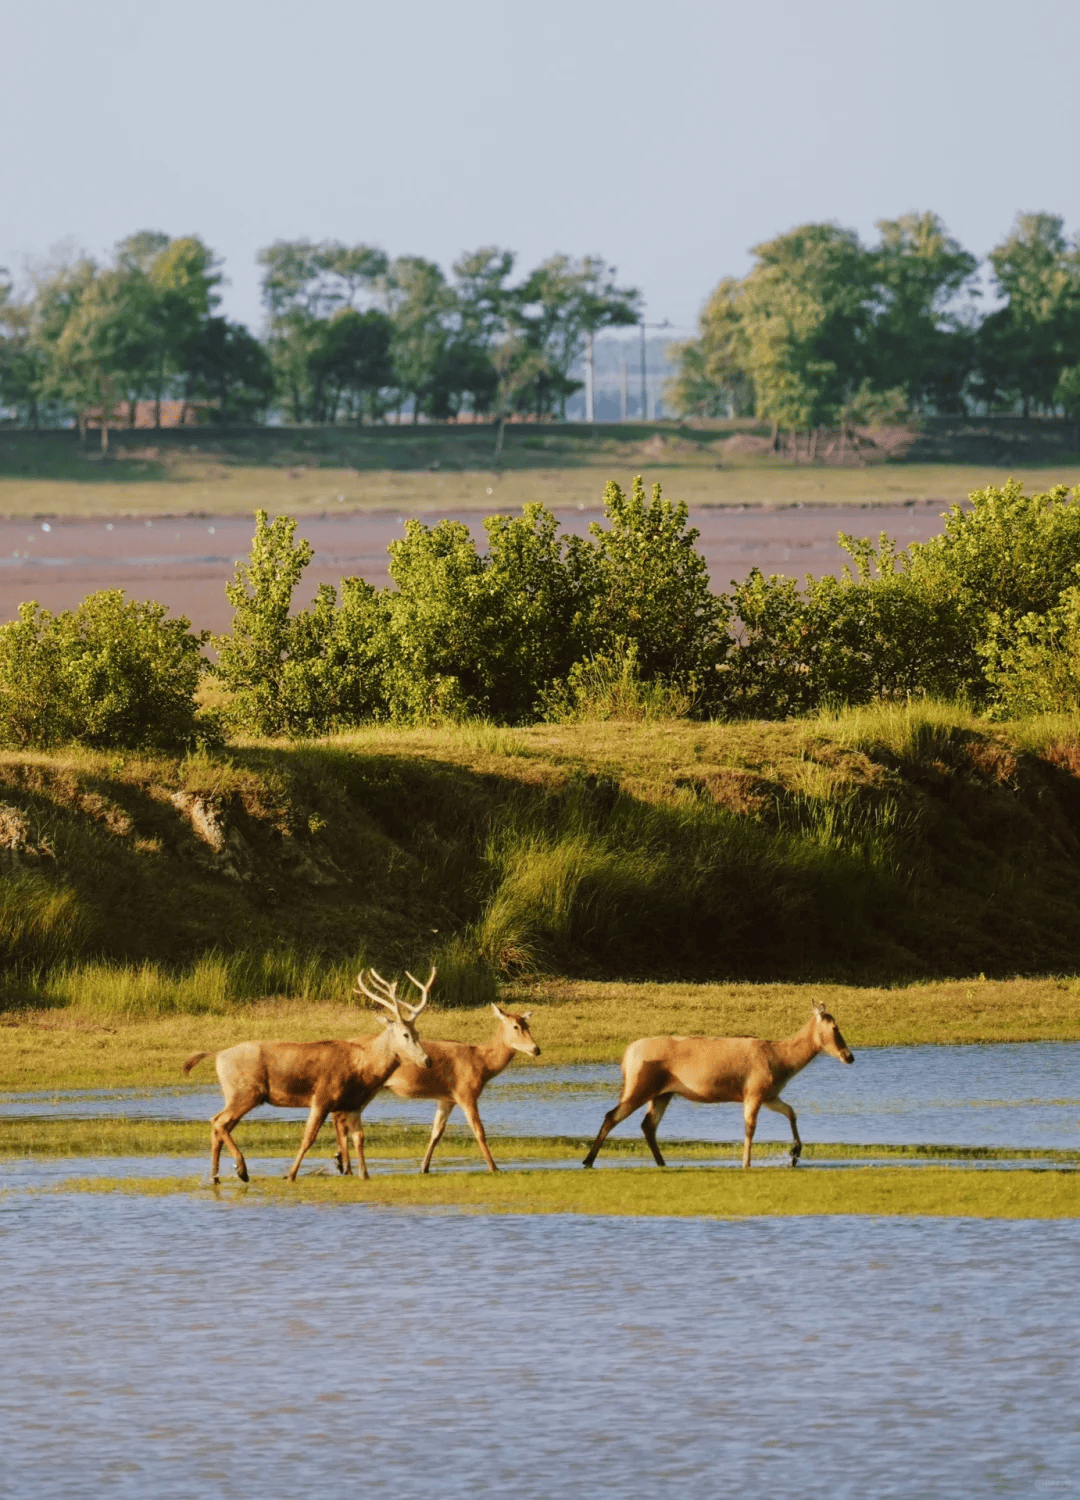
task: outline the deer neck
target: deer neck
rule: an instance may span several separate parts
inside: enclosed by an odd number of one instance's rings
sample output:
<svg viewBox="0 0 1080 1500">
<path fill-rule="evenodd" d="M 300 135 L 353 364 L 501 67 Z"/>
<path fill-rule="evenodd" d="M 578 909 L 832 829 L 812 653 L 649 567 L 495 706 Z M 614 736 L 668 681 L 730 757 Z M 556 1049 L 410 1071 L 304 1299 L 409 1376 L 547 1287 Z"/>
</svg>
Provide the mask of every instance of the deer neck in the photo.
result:
<svg viewBox="0 0 1080 1500">
<path fill-rule="evenodd" d="M 485 1075 L 485 1081 L 499 1074 L 508 1066 L 514 1055 L 515 1050 L 505 1040 L 501 1026 L 496 1034 L 488 1042 L 477 1047 L 477 1054 Z"/>
<path fill-rule="evenodd" d="M 821 1050 L 813 1036 L 813 1024 L 811 1020 L 794 1036 L 771 1043 L 771 1051 L 782 1072 L 789 1078 L 801 1071 Z"/>
<path fill-rule="evenodd" d="M 363 1062 L 363 1071 L 372 1082 L 384 1082 L 398 1065 L 398 1057 L 393 1047 L 390 1033 L 384 1030 L 372 1040 L 372 1044 L 365 1051 Z"/>
</svg>

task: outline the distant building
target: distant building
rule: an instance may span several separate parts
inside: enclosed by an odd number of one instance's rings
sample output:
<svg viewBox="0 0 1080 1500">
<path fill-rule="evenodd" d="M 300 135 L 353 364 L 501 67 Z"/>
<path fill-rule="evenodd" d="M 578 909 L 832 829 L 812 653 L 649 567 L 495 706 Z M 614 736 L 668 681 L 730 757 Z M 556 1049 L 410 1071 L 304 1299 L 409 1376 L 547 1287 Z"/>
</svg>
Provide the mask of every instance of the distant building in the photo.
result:
<svg viewBox="0 0 1080 1500">
<path fill-rule="evenodd" d="M 155 422 L 156 404 L 153 400 L 140 400 L 133 403 L 124 401 L 115 408 L 109 424 L 114 428 L 129 428 L 152 429 L 156 426 L 163 428 L 173 428 L 185 425 L 197 425 L 209 407 L 206 403 L 167 399 L 160 402 L 160 423 Z M 85 426 L 91 429 L 99 429 L 101 424 L 101 409 L 90 409 L 84 415 Z"/>
</svg>

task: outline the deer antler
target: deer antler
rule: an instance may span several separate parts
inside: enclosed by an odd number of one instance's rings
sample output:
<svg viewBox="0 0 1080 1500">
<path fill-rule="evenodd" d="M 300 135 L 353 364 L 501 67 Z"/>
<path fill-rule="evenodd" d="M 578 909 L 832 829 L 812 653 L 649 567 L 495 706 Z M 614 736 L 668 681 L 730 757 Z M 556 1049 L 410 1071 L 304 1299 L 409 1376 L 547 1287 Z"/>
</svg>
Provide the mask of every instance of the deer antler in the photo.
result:
<svg viewBox="0 0 1080 1500">
<path fill-rule="evenodd" d="M 430 990 L 436 977 L 437 970 L 433 964 L 427 984 L 422 984 L 408 970 L 405 974 L 421 993 L 422 998 L 418 1006 L 406 1005 L 411 1013 L 410 1018 L 413 1022 L 426 1006 L 428 1002 Z"/>
<path fill-rule="evenodd" d="M 372 981 L 383 993 L 371 989 L 365 984 L 363 970 L 358 975 L 358 989 L 354 992 L 363 994 L 374 1003 L 388 1010 L 400 1020 L 402 1001 L 396 996 L 397 983 L 389 984 L 373 967 L 368 970 Z"/>
</svg>

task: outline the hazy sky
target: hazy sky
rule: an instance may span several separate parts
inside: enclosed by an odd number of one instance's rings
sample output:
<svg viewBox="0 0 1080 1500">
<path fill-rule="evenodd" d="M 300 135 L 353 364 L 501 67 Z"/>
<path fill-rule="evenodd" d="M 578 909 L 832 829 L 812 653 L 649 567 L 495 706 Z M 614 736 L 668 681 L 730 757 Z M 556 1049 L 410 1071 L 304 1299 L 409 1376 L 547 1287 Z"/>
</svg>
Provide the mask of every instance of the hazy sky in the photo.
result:
<svg viewBox="0 0 1080 1500">
<path fill-rule="evenodd" d="M 373 5 L 365 0 L 193 0 L 172 7 L 140 0 L 14 0 L 5 10 L 0 88 L 0 262 L 13 270 L 66 238 L 98 255 L 137 228 L 201 234 L 226 260 L 226 311 L 259 326 L 257 249 L 279 237 L 331 237 L 450 262 L 460 251 L 491 242 L 518 250 L 523 270 L 554 251 L 601 253 L 647 295 L 649 317 L 688 326 L 718 278 L 746 270 L 750 246 L 805 220 L 833 219 L 871 237 L 877 218 L 934 209 L 970 251 L 984 255 L 1020 210 L 1052 210 L 1080 231 L 1080 4 L 1075 0 L 773 0 L 769 3 L 560 0 L 533 6 L 478 0 Z"/>
</svg>

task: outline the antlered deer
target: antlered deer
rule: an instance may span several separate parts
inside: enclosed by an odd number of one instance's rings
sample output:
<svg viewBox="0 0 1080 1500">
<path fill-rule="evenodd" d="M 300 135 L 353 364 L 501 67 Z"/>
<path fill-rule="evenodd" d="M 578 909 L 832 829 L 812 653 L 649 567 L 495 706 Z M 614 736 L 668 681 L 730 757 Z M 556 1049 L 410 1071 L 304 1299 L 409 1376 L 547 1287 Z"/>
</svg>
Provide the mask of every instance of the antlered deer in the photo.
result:
<svg viewBox="0 0 1080 1500">
<path fill-rule="evenodd" d="M 265 1102 L 278 1107 L 310 1107 L 298 1154 L 286 1177 L 294 1182 L 302 1161 L 328 1114 L 335 1110 L 362 1110 L 397 1066 L 406 1061 L 421 1068 L 431 1068 L 431 1060 L 416 1034 L 415 1022 L 426 1005 L 436 973 L 434 966 L 426 986 L 408 974 L 422 995 L 419 1005 L 410 1005 L 396 995 L 397 983 L 389 984 L 372 969 L 369 975 L 378 992 L 365 985 L 363 973 L 358 976 L 359 991 L 388 1013 L 379 1017 L 384 1032 L 356 1039 L 298 1043 L 277 1041 L 241 1043 L 216 1053 L 195 1053 L 184 1063 L 185 1076 L 206 1056 L 214 1056 L 226 1107 L 212 1118 L 212 1178 L 218 1183 L 221 1147 L 225 1145 L 235 1160 L 239 1179 L 248 1181 L 246 1161 L 229 1133 L 250 1110 Z"/>
<path fill-rule="evenodd" d="M 641 1127 L 657 1165 L 666 1165 L 657 1143 L 656 1130 L 674 1094 L 696 1102 L 742 1102 L 745 1128 L 742 1166 L 750 1168 L 752 1142 L 761 1106 L 787 1116 L 792 1132 L 791 1164 L 795 1167 L 802 1150 L 794 1109 L 778 1096 L 789 1081 L 822 1051 L 848 1064 L 855 1060 L 833 1017 L 815 1002 L 811 1019 L 796 1035 L 776 1042 L 745 1037 L 720 1038 L 661 1036 L 638 1039 L 629 1045 L 622 1059 L 623 1087 L 619 1103 L 608 1112 L 583 1165 L 590 1168 L 610 1130 L 644 1104 L 650 1105 Z"/>
<path fill-rule="evenodd" d="M 495 1035 L 487 1044 L 477 1045 L 448 1041 L 430 1041 L 425 1044 L 432 1063 L 430 1070 L 420 1069 L 410 1062 L 402 1062 L 386 1081 L 385 1087 L 401 1098 L 427 1098 L 437 1101 L 436 1113 L 421 1172 L 428 1173 L 433 1154 L 455 1103 L 460 1105 L 491 1172 L 498 1171 L 487 1144 L 485 1132 L 476 1104 L 485 1085 L 507 1067 L 516 1051 L 538 1058 L 540 1050 L 531 1035 L 528 1024 L 531 1013 L 513 1014 L 492 1003 L 499 1024 Z M 355 1143 L 361 1178 L 367 1178 L 361 1111 L 335 1112 L 334 1123 L 338 1146 L 337 1161 L 340 1172 L 351 1173 L 348 1137 L 350 1130 Z"/>
</svg>

